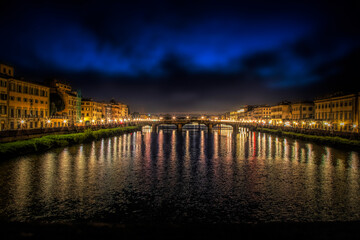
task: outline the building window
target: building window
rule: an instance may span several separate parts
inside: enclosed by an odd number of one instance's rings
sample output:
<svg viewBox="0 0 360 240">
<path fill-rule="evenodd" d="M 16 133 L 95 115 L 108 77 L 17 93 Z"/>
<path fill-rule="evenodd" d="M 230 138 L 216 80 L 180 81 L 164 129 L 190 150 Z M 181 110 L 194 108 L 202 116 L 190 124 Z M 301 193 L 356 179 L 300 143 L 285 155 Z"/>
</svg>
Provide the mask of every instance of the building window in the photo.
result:
<svg viewBox="0 0 360 240">
<path fill-rule="evenodd" d="M 3 100 L 7 100 L 7 94 L 0 94 L 0 99 Z"/>
<path fill-rule="evenodd" d="M 21 97 L 17 97 L 17 101 L 21 102 Z"/>
</svg>

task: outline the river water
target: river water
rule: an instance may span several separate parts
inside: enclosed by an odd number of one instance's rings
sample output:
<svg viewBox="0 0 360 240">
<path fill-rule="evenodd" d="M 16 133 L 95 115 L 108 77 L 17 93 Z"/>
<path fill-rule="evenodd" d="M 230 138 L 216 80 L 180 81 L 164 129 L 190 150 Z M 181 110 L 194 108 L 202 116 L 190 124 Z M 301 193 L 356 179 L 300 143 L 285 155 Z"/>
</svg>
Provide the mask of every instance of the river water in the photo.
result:
<svg viewBox="0 0 360 240">
<path fill-rule="evenodd" d="M 185 130 L 180 133 L 175 130 L 161 130 L 157 133 L 152 133 L 148 130 L 104 139 L 94 142 L 53 150 L 37 155 L 29 155 L 7 160 L 2 159 L 0 165 L 0 220 L 10 221 L 45 222 L 104 222 L 137 223 L 228 223 L 287 221 L 311 222 L 316 221 L 345 221 L 360 220 L 360 201 L 359 152 L 347 151 L 282 137 L 242 129 L 235 137 L 230 130 L 214 131 L 209 135 L 207 131 Z"/>
</svg>

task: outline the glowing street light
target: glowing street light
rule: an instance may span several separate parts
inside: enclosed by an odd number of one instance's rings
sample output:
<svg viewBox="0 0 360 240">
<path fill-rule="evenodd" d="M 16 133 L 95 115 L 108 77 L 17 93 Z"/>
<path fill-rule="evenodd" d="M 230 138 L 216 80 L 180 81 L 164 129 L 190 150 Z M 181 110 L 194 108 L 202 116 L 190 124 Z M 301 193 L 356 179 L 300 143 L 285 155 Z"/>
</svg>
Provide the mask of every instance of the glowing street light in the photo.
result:
<svg viewBox="0 0 360 240">
<path fill-rule="evenodd" d="M 174 120 L 177 118 L 174 116 L 171 118 Z"/>
</svg>

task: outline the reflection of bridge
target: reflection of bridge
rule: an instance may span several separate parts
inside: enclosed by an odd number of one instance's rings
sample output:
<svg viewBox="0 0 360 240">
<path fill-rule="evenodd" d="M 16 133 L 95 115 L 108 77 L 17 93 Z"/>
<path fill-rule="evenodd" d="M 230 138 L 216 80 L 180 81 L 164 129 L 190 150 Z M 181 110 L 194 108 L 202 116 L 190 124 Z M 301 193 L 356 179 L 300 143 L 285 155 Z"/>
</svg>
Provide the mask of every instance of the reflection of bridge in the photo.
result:
<svg viewBox="0 0 360 240">
<path fill-rule="evenodd" d="M 211 132 L 213 128 L 214 127 L 221 124 L 223 125 L 227 125 L 232 126 L 233 130 L 234 133 L 238 133 L 240 124 L 237 122 L 226 121 L 226 122 L 222 121 L 212 120 L 184 120 L 180 120 L 174 119 L 176 120 L 160 120 L 155 122 L 153 121 L 142 121 L 137 123 L 137 125 L 144 126 L 151 126 L 153 132 L 156 132 L 159 125 L 164 125 L 164 124 L 168 125 L 171 124 L 176 126 L 178 131 L 182 131 L 183 126 L 189 124 L 197 123 L 198 124 L 203 124 L 207 127 L 209 132 Z"/>
</svg>

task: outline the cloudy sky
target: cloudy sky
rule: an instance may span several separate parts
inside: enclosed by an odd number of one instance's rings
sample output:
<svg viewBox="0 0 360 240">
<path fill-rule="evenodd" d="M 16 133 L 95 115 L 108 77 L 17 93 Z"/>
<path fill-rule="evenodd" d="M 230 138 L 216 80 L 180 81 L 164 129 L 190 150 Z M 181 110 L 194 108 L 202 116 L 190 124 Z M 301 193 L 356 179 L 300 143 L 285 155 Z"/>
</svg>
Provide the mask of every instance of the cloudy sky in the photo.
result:
<svg viewBox="0 0 360 240">
<path fill-rule="evenodd" d="M 325 94 L 340 91 L 359 91 L 360 35 L 360 23 L 359 4 L 354 1 L 341 1 L 330 3 L 322 1 L 234 1 L 129 1 L 122 3 L 99 1 L 81 1 L 71 4 L 61 1 L 0 1 L 1 41 L 0 61 L 14 66 L 17 74 L 27 79 L 40 81 L 51 78 L 68 81 L 76 88 L 81 90 L 83 96 L 101 100 L 117 99 L 130 105 L 131 111 L 150 112 L 227 112 L 245 104 L 274 104 L 283 100 L 309 100 Z"/>
</svg>

